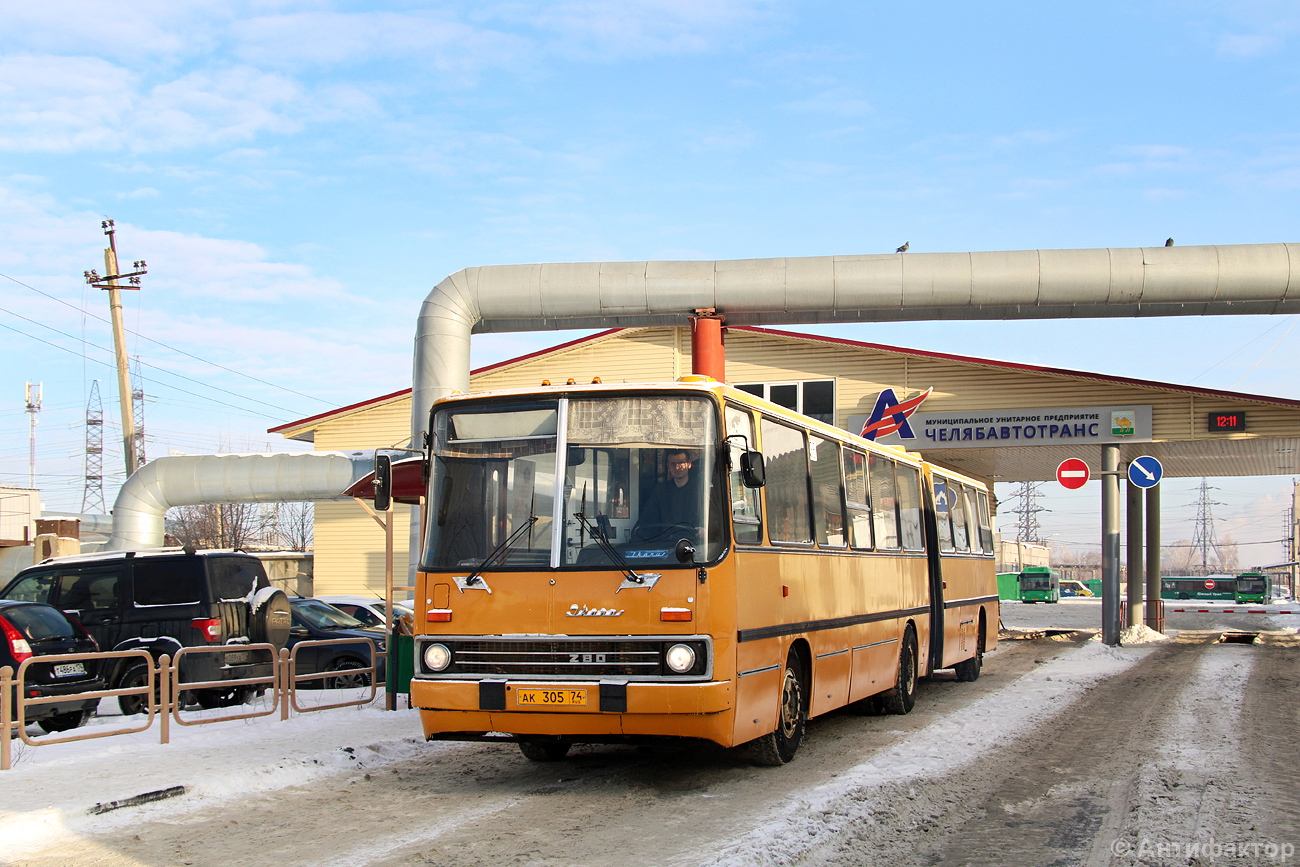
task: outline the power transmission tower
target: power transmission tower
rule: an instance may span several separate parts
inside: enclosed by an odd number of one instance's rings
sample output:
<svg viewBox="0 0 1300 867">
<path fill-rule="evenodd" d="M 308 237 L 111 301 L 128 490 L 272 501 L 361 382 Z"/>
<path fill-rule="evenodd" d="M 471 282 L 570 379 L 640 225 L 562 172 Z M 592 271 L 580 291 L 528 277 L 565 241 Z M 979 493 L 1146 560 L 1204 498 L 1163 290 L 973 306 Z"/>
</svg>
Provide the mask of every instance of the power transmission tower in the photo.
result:
<svg viewBox="0 0 1300 867">
<path fill-rule="evenodd" d="M 136 457 L 137 467 L 142 466 L 147 462 L 145 447 L 144 407 L 144 393 L 138 355 L 134 360 L 132 400 L 134 427 L 134 448 Z"/>
<path fill-rule="evenodd" d="M 85 483 L 81 512 L 88 514 L 106 514 L 102 483 L 103 423 L 103 410 L 98 381 L 94 379 L 86 411 L 86 440 Z"/>
<path fill-rule="evenodd" d="M 1017 536 L 1019 542 L 1042 543 L 1041 530 L 1037 517 L 1038 512 L 1051 511 L 1044 507 L 1038 506 L 1037 502 L 1041 495 L 1039 491 L 1043 483 L 1026 481 L 1021 483 L 1016 493 L 1019 503 L 1018 507 L 1007 511 L 1019 516 Z"/>
<path fill-rule="evenodd" d="M 41 408 L 43 385 L 27 382 L 25 395 L 26 411 L 30 416 L 29 433 L 29 488 L 35 489 L 36 440 L 35 435 L 35 429 L 38 421 L 37 416 Z"/>
<path fill-rule="evenodd" d="M 1209 551 L 1216 548 L 1215 555 L 1218 559 L 1217 547 L 1218 543 L 1215 534 L 1212 506 L 1225 504 L 1210 500 L 1209 491 L 1218 489 L 1208 485 L 1208 480 L 1203 477 L 1200 486 L 1192 545 L 1193 551 L 1200 549 L 1201 565 L 1201 575 L 1209 574 Z"/>
<path fill-rule="evenodd" d="M 114 220 L 103 220 L 102 227 L 110 242 L 110 247 L 105 249 L 105 261 L 106 273 L 102 278 L 95 269 L 84 272 L 86 283 L 109 292 L 110 309 L 114 339 L 118 379 L 118 388 L 122 425 L 125 471 L 128 478 L 138 469 L 132 407 L 133 392 L 130 385 L 130 375 L 128 370 L 120 290 L 125 289 L 136 290 L 140 289 L 140 277 L 146 273 L 144 260 L 137 260 L 133 263 L 134 271 L 125 274 L 119 273 L 116 250 Z M 127 280 L 127 285 L 119 284 L 122 279 Z"/>
</svg>

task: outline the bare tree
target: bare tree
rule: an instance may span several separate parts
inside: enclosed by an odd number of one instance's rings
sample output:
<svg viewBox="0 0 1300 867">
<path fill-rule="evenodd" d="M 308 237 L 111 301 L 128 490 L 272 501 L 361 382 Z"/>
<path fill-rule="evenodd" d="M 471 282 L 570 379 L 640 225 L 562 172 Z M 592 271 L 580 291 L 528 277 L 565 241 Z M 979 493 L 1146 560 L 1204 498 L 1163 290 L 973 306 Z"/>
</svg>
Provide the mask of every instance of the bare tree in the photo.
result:
<svg viewBox="0 0 1300 867">
<path fill-rule="evenodd" d="M 1193 574 L 1193 565 L 1197 549 L 1193 547 L 1190 540 L 1183 539 L 1175 542 L 1171 545 L 1162 549 L 1161 556 L 1161 570 L 1164 575 L 1188 575 Z"/>
<path fill-rule="evenodd" d="M 314 504 L 309 502 L 277 504 L 277 525 L 276 542 L 285 548 L 296 551 L 312 550 L 314 538 Z"/>
<path fill-rule="evenodd" d="M 1229 533 L 1216 545 L 1215 550 L 1219 561 L 1220 569 L 1225 572 L 1234 572 L 1238 569 L 1239 561 L 1239 553 L 1237 544 Z"/>
<path fill-rule="evenodd" d="M 229 503 L 225 504 L 203 504 L 177 507 L 168 511 L 170 531 L 182 544 L 204 549 L 247 548 L 259 539 L 264 524 L 262 511 L 257 503 Z"/>
</svg>

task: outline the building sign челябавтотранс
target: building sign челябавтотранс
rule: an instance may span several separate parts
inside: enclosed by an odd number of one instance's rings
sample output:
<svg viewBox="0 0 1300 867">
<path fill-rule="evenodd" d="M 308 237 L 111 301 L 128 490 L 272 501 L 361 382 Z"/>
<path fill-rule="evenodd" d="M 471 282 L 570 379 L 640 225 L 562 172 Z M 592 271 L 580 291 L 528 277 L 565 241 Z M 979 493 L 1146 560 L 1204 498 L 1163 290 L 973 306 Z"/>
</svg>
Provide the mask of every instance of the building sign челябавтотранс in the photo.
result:
<svg viewBox="0 0 1300 867">
<path fill-rule="evenodd" d="M 1152 440 L 1152 409 L 1150 405 L 1126 405 L 1120 406 L 993 410 L 925 413 L 913 411 L 907 415 L 906 422 L 887 434 L 875 437 L 876 442 L 917 450 L 940 448 L 974 448 L 1077 445 L 1130 442 L 1148 442 Z M 870 415 L 853 415 L 846 418 L 845 428 L 858 435 L 872 421 Z M 880 414 L 887 417 L 892 406 L 886 406 Z"/>
</svg>

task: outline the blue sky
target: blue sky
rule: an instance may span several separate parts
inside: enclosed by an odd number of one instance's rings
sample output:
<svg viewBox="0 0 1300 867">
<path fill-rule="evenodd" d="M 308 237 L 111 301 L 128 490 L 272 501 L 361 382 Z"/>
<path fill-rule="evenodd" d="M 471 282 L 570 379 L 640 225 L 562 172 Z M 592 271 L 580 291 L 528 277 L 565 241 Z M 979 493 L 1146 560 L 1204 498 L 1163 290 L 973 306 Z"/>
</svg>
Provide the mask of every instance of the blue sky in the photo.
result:
<svg viewBox="0 0 1300 867">
<path fill-rule="evenodd" d="M 116 219 L 121 257 L 149 261 L 144 290 L 127 297 L 129 342 L 144 364 L 149 454 L 289 448 L 264 430 L 274 424 L 408 386 L 415 311 L 433 283 L 464 266 L 510 262 L 760 257 L 889 252 L 907 240 L 915 252 L 1180 244 L 1296 241 L 1300 155 L 1298 30 L 1295 3 L 902 4 L 665 0 L 440 3 L 220 2 L 2 2 L 0 6 L 0 369 L 0 484 L 26 484 L 28 443 L 23 382 L 44 382 L 36 471 L 49 508 L 80 508 L 84 410 L 90 379 L 100 378 L 107 419 L 115 420 L 104 293 L 84 287 L 82 271 L 103 265 L 100 219 Z M 846 337 L 1299 398 L 1297 317 L 1030 323 L 914 323 L 829 329 Z M 1218 482 L 1220 533 L 1277 539 L 1290 478 Z M 1054 492 L 1043 524 L 1060 538 L 1089 545 L 1096 539 L 1092 486 L 1081 499 Z M 548 333 L 475 338 L 475 366 L 574 336 Z M 1194 500 L 1195 481 L 1169 481 L 1167 541 L 1192 534 L 1173 505 Z M 1275 560 L 1276 547 L 1243 548 L 1243 561 Z M 108 447 L 105 470 L 121 474 L 121 456 Z"/>
</svg>

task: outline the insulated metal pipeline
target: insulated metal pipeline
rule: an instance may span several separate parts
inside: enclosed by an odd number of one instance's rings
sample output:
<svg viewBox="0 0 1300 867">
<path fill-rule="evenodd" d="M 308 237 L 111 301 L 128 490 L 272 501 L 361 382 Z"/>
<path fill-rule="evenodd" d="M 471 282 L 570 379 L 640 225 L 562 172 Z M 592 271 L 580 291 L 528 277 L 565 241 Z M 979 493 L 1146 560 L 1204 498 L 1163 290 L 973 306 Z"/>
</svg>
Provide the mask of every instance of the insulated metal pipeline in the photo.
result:
<svg viewBox="0 0 1300 867">
<path fill-rule="evenodd" d="M 160 457 L 138 469 L 121 487 L 113 508 L 113 534 L 103 550 L 135 550 L 161 546 L 164 542 L 164 516 L 169 507 L 200 504 L 311 501 L 337 499 L 356 481 L 373 471 L 373 452 L 328 452 L 324 453 L 178 456 Z"/>
<path fill-rule="evenodd" d="M 730 325 L 937 320 L 1064 318 L 1300 313 L 1300 244 L 1247 245 L 838 256 L 720 261 L 565 263 L 473 267 L 449 275 L 428 294 L 419 315 L 414 349 L 412 433 L 418 443 L 434 399 L 469 387 L 471 333 L 688 324 L 695 310 L 712 308 Z"/>
<path fill-rule="evenodd" d="M 941 320 L 1131 317 L 1187 315 L 1278 314 L 1300 312 L 1300 244 L 1282 244 L 901 254 L 710 261 L 564 263 L 470 267 L 446 277 L 425 299 L 418 318 L 413 361 L 412 442 L 417 448 L 428 425 L 433 400 L 470 386 L 470 333 L 689 324 L 693 311 L 711 308 L 730 325 Z M 411 551 L 418 549 L 418 510 L 412 510 Z"/>
</svg>

